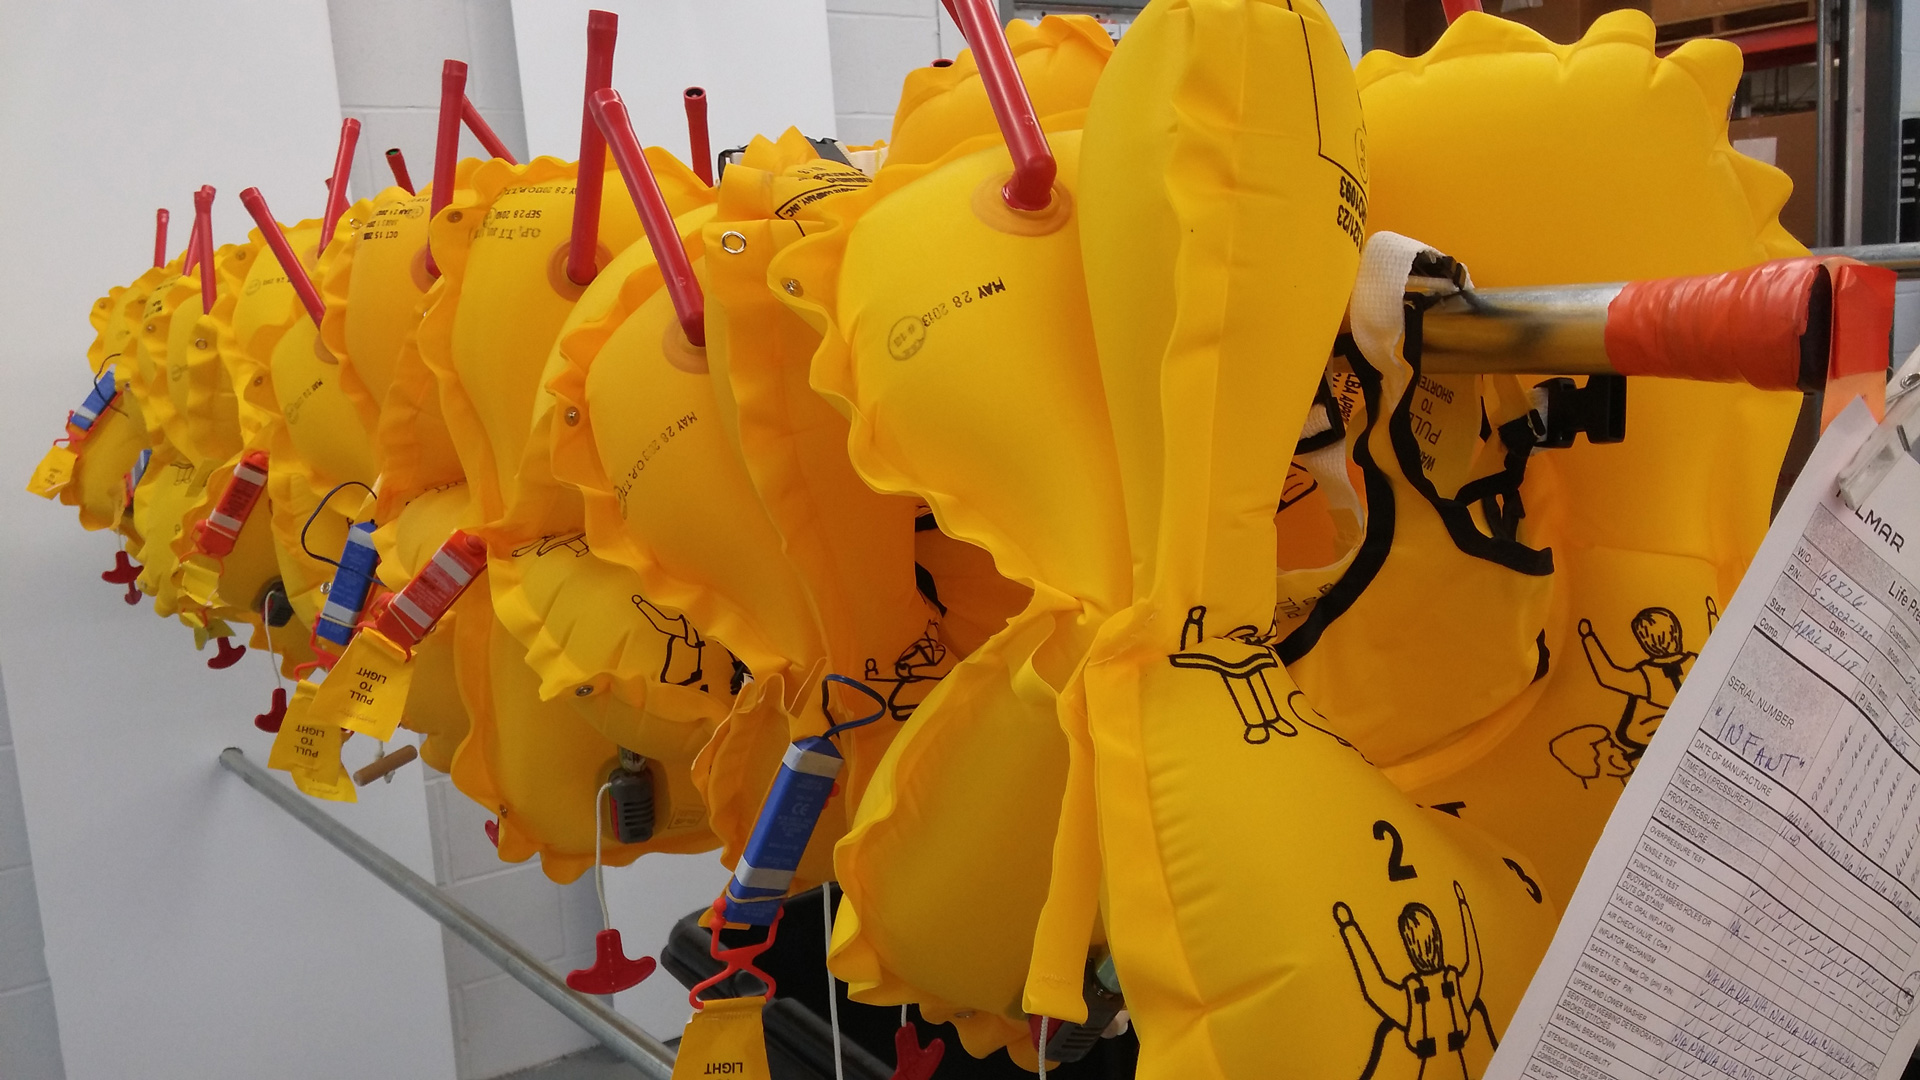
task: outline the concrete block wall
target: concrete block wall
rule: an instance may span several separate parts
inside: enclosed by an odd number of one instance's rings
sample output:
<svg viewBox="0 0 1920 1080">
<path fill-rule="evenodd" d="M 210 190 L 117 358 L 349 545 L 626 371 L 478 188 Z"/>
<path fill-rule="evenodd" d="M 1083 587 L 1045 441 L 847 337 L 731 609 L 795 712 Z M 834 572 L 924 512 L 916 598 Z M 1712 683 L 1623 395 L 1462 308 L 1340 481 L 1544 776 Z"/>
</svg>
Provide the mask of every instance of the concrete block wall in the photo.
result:
<svg viewBox="0 0 1920 1080">
<path fill-rule="evenodd" d="M 63 1080 L 64 1074 L 52 992 L 43 954 L 43 939 L 15 757 L 3 690 L 0 690 L 0 1076 L 10 1080 Z"/>
<path fill-rule="evenodd" d="M 483 829 L 491 815 L 456 789 L 445 775 L 434 774 L 427 783 L 429 825 L 432 832 L 437 881 L 453 898 L 502 930 L 560 974 L 590 964 L 600 917 L 591 874 L 563 887 L 546 878 L 536 860 L 520 864 L 502 863 Z M 482 1080 L 529 1067 L 594 1044 L 589 1036 L 451 933 L 444 934 L 458 1080 Z"/>
<path fill-rule="evenodd" d="M 329 0 L 330 24 L 342 112 L 363 121 L 350 190 L 354 199 L 368 197 L 393 182 L 384 154 L 390 146 L 402 149 L 415 185 L 424 186 L 431 178 L 441 86 L 441 59 L 462 59 L 469 64 L 467 95 L 517 158 L 527 159 L 527 136 L 510 0 L 418 0 L 400 5 L 373 0 Z M 461 156 L 485 157 L 476 140 L 463 130 Z"/>
<path fill-rule="evenodd" d="M 954 56 L 965 46 L 961 34 L 945 13 L 939 0 L 827 0 L 837 136 L 843 143 L 866 144 L 887 137 L 906 73 L 937 58 Z"/>
</svg>

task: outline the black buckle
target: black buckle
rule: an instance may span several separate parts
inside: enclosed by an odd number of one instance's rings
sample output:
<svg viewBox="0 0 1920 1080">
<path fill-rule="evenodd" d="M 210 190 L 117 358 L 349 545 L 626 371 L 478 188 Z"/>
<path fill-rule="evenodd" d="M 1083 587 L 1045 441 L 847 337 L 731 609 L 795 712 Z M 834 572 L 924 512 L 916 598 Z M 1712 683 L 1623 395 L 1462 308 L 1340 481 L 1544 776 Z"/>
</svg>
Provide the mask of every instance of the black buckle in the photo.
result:
<svg viewBox="0 0 1920 1080">
<path fill-rule="evenodd" d="M 1067 1063 L 1081 1061 L 1097 1044 L 1102 1032 L 1111 1025 L 1125 1005 L 1122 995 L 1108 986 L 1101 976 L 1102 967 L 1111 975 L 1111 958 L 1102 964 L 1089 958 L 1083 974 L 1083 998 L 1087 1007 L 1087 1019 L 1083 1022 L 1051 1022 L 1044 1055 L 1050 1062 Z"/>
<path fill-rule="evenodd" d="M 1627 384 L 1625 376 L 1606 374 L 1590 376 L 1584 386 L 1576 385 L 1573 379 L 1565 377 L 1552 378 L 1537 384 L 1536 389 L 1542 391 L 1546 397 L 1544 431 L 1536 424 L 1537 445 L 1546 448 L 1570 448 L 1577 435 L 1584 434 L 1590 443 L 1617 443 L 1625 440 Z"/>
</svg>

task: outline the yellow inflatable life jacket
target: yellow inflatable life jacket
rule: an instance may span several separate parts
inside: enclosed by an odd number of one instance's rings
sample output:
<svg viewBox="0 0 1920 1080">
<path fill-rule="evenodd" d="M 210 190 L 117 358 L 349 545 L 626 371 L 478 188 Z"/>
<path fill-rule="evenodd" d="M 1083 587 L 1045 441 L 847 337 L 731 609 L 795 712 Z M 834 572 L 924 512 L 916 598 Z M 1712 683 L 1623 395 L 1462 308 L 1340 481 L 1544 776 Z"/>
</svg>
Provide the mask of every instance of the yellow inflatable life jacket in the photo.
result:
<svg viewBox="0 0 1920 1080">
<path fill-rule="evenodd" d="M 1579 42 L 1560 46 L 1511 21 L 1465 14 L 1424 57 L 1369 54 L 1357 73 L 1372 139 L 1372 224 L 1410 234 L 1462 260 L 1485 287 L 1594 282 L 1719 272 L 1805 252 L 1776 222 L 1790 185 L 1778 171 L 1733 151 L 1726 138 L 1727 103 L 1742 70 L 1739 51 L 1722 42 L 1698 41 L 1657 58 L 1652 24 L 1642 13 L 1618 12 L 1600 17 Z M 1627 438 L 1615 445 L 1580 445 L 1535 455 L 1521 490 L 1529 516 L 1549 539 L 1566 599 L 1544 642 L 1550 663 L 1535 702 L 1508 719 L 1512 734 L 1446 775 L 1395 776 L 1422 803 L 1445 806 L 1528 854 L 1548 892 L 1568 896 L 1615 799 L 1761 538 L 1799 397 L 1730 385 L 1633 377 L 1628 384 Z"/>
<path fill-rule="evenodd" d="M 1087 1016 L 1081 990 L 1097 913 L 1140 1040 L 1142 1076 L 1360 1075 L 1394 1031 L 1419 1060 L 1446 1054 L 1471 1076 L 1493 1051 L 1492 1030 L 1515 1006 L 1551 933 L 1555 914 L 1528 894 L 1502 860 L 1514 858 L 1449 816 L 1419 809 L 1356 752 L 1328 731 L 1274 654 L 1274 510 L 1284 496 L 1291 454 L 1274 452 L 1272 432 L 1300 432 L 1346 306 L 1364 226 L 1367 140 L 1349 68 L 1333 25 L 1311 0 L 1177 0 L 1151 5 L 1127 33 L 1089 109 L 1081 156 L 1081 225 L 1090 303 L 1134 542 L 1134 604 L 1104 625 L 1084 666 L 1084 725 L 1092 747 L 1091 800 L 1069 778 L 1051 887 L 1026 991 L 1027 1011 L 1076 1022 Z M 1245 820 L 1268 854 L 1249 858 L 1246 832 L 1220 826 Z"/>
</svg>

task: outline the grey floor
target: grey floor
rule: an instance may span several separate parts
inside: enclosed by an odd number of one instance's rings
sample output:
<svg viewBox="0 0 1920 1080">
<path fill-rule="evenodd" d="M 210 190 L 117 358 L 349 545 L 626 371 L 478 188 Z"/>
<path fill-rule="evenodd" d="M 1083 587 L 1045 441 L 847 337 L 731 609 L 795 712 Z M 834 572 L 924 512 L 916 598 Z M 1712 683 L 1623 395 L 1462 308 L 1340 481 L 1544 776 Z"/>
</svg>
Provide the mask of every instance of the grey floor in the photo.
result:
<svg viewBox="0 0 1920 1080">
<path fill-rule="evenodd" d="M 638 1080 L 644 1075 L 631 1065 L 621 1061 L 603 1047 L 596 1047 L 498 1078 L 498 1080 Z"/>
</svg>

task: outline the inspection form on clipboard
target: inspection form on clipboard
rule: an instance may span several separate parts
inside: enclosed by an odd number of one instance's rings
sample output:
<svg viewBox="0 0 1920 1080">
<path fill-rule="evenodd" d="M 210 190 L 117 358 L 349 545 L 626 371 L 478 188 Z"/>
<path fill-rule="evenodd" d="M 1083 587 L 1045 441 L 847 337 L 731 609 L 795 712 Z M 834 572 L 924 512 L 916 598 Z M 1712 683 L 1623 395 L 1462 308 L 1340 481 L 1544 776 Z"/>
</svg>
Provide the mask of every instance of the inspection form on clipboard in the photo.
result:
<svg viewBox="0 0 1920 1080">
<path fill-rule="evenodd" d="M 1608 822 L 1543 962 L 1485 1075 L 1491 1080 L 1689 1077 L 1718 1080 L 1898 1078 L 1920 1032 L 1920 625 L 1920 464 L 1903 453 L 1855 510 L 1835 495 L 1837 475 L 1876 425 L 1858 400 L 1829 426 Z"/>
</svg>

